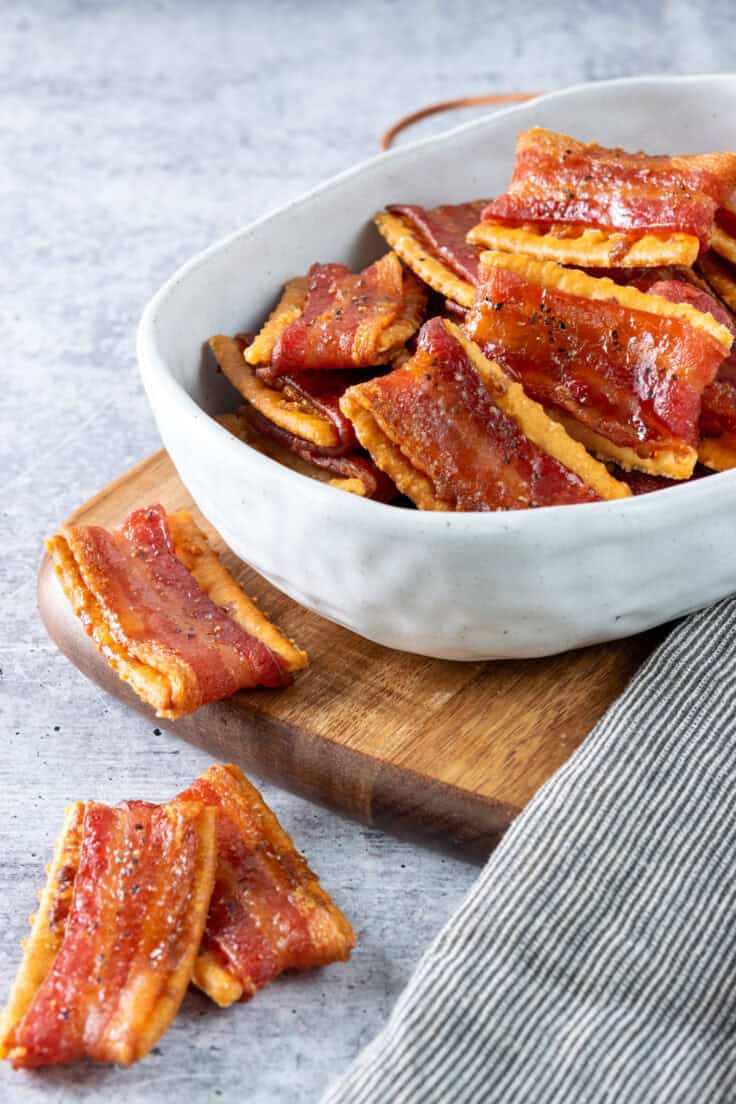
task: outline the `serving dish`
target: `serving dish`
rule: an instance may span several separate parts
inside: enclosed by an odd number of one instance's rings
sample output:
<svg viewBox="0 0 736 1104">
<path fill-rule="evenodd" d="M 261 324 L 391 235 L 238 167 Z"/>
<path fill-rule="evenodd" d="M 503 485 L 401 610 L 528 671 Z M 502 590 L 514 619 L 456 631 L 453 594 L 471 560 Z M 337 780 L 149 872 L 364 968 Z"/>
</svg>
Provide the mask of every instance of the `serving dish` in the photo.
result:
<svg viewBox="0 0 736 1104">
<path fill-rule="evenodd" d="M 683 78 L 642 78 L 575 87 L 373 159 L 210 248 L 183 267 L 155 296 L 144 312 L 137 341 L 143 381 L 165 445 L 198 507 L 236 553 L 282 590 L 310 609 L 369 638 L 392 647 L 441 658 L 470 660 L 538 656 L 638 632 L 711 602 L 735 589 L 736 575 L 729 552 L 736 533 L 736 475 L 730 471 L 640 498 L 509 513 L 434 514 L 400 510 L 342 493 L 281 467 L 231 436 L 209 416 L 236 407 L 238 398 L 214 372 L 202 351 L 203 336 L 253 327 L 269 311 L 283 283 L 317 258 L 362 267 L 384 251 L 369 216 L 388 201 L 451 202 L 504 190 L 518 130 L 536 124 L 631 149 L 690 152 L 736 146 L 733 110 L 736 105 L 736 76 Z"/>
</svg>

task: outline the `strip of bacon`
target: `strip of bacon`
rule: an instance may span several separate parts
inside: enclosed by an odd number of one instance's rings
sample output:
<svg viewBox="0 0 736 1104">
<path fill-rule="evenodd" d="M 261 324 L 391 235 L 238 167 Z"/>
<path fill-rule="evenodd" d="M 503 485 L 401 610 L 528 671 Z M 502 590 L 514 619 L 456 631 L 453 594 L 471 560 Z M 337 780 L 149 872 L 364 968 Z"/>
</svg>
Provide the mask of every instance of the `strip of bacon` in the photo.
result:
<svg viewBox="0 0 736 1104">
<path fill-rule="evenodd" d="M 398 486 L 422 510 L 497 510 L 585 502 L 625 496 L 629 490 L 616 480 L 535 403 L 525 396 L 520 385 L 510 380 L 498 365 L 488 361 L 452 322 L 435 317 L 422 328 L 416 354 L 405 366 L 383 377 L 348 390 L 342 400 L 343 409 L 352 418 L 359 439 Z"/>
<path fill-rule="evenodd" d="M 348 959 L 356 939 L 348 921 L 323 888 L 259 793 L 237 767 L 216 765 L 208 769 L 176 801 L 197 802 L 216 808 L 217 868 L 207 922 L 192 980 L 222 1007 L 249 998 L 285 970 L 313 968 Z"/>
<path fill-rule="evenodd" d="M 73 609 L 116 672 L 163 717 L 175 718 L 242 689 L 258 686 L 277 687 L 288 685 L 293 671 L 306 664 L 306 656 L 269 624 L 252 601 L 246 598 L 186 511 L 168 518 L 160 505 L 132 512 L 119 531 L 109 532 L 97 526 L 69 526 L 46 543 Z M 170 524 L 174 526 L 177 541 L 173 540 Z"/>
<path fill-rule="evenodd" d="M 467 325 L 468 333 L 488 353 L 524 384 L 525 391 L 552 412 L 573 435 L 601 457 L 629 468 L 678 479 L 690 477 L 697 457 L 701 395 L 731 347 L 731 335 L 725 327 L 687 303 L 675 303 L 553 264 L 505 253 L 487 253 L 482 256 L 489 273 Z"/>
<path fill-rule="evenodd" d="M 471 307 L 475 297 L 475 284 L 459 275 L 408 220 L 388 211 L 381 211 L 373 219 L 380 233 L 392 249 L 412 271 L 428 286 L 443 297 L 465 308 Z M 476 246 L 468 246 L 474 251 Z"/>
<path fill-rule="evenodd" d="M 360 452 L 346 454 L 341 451 L 337 453 L 312 448 L 300 438 L 282 429 L 264 417 L 252 407 L 245 407 L 241 413 L 254 429 L 295 454 L 308 464 L 331 473 L 337 478 L 329 481 L 344 489 L 377 501 L 388 502 L 397 497 L 398 491 L 391 479 L 372 462 L 369 457 Z"/>
<path fill-rule="evenodd" d="M 736 153 L 720 153 L 686 156 L 650 156 L 584 142 L 537 127 L 520 134 L 517 145 L 515 166 L 508 192 L 490 203 L 483 212 L 483 221 L 554 223 L 636 232 L 683 233 L 697 238 L 702 249 L 708 249 L 717 208 L 732 205 L 736 191 Z"/>
<path fill-rule="evenodd" d="M 30 1068 L 68 1062 L 85 1057 L 98 1061 L 129 1065 L 145 1056 L 167 1028 L 185 995 L 204 930 L 216 870 L 215 810 L 196 802 L 176 801 L 168 805 L 130 810 L 88 802 L 85 808 L 77 868 L 73 872 L 73 893 L 57 954 L 36 980 L 23 1014 L 5 1027 L 3 1045 L 15 1068 Z M 18 975 L 22 985 L 28 972 L 26 961 Z"/>
<path fill-rule="evenodd" d="M 340 264 L 312 264 L 307 277 L 306 294 L 301 311 L 291 300 L 285 305 L 290 286 L 262 332 L 245 353 L 247 362 L 261 367 L 263 377 L 270 378 L 313 371 L 365 368 L 386 364 L 420 326 L 426 299 L 425 293 L 413 274 L 404 270 L 396 254 L 390 253 L 356 275 Z"/>
<path fill-rule="evenodd" d="M 699 447 L 699 455 L 702 463 L 717 470 L 736 466 L 736 349 L 732 346 L 731 351 L 721 364 L 716 379 L 706 387 L 703 393 L 700 420 L 701 441 Z M 647 289 L 650 293 L 677 303 L 688 303 L 700 311 L 708 313 L 720 323 L 736 338 L 736 319 L 731 311 L 715 296 L 686 282 L 666 279 L 651 283 Z"/>
<path fill-rule="evenodd" d="M 481 247 L 468 243 L 467 234 L 480 219 L 482 210 L 488 205 L 488 200 L 477 200 L 455 205 L 442 205 L 429 209 L 416 205 L 397 204 L 387 206 L 387 210 L 417 232 L 426 248 L 437 257 L 441 259 L 462 279 L 474 285 L 480 282 L 480 259 Z"/>
</svg>

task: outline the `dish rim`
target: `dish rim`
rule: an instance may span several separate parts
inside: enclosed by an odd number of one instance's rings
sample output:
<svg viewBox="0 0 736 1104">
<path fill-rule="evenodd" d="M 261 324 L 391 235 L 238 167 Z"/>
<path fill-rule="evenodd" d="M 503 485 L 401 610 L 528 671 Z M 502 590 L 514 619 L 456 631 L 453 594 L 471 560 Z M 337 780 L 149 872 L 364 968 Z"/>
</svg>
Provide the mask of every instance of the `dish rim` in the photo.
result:
<svg viewBox="0 0 736 1104">
<path fill-rule="evenodd" d="M 540 96 L 529 102 L 510 105 L 436 134 L 420 138 L 363 160 L 219 239 L 184 262 L 147 302 L 138 325 L 136 348 L 141 377 L 155 416 L 157 407 L 150 394 L 153 390 L 165 401 L 173 401 L 192 421 L 200 423 L 206 437 L 230 451 L 235 462 L 243 459 L 243 448 L 248 448 L 249 460 L 265 483 L 298 480 L 299 496 L 313 499 L 327 513 L 331 504 L 343 515 L 387 529 L 395 529 L 391 520 L 398 517 L 408 536 L 422 529 L 441 530 L 465 538 L 469 530 L 481 534 L 499 529 L 523 531 L 531 537 L 539 525 L 548 526 L 551 514 L 582 520 L 583 516 L 603 520 L 603 516 L 620 515 L 622 520 L 632 520 L 643 512 L 660 515 L 667 511 L 673 495 L 679 493 L 684 507 L 706 502 L 736 479 L 736 469 L 717 472 L 648 494 L 596 502 L 546 506 L 521 510 L 477 511 L 425 511 L 400 508 L 357 495 L 340 492 L 328 484 L 288 468 L 236 438 L 200 406 L 169 369 L 156 337 L 156 316 L 161 307 L 179 285 L 214 256 L 229 249 L 264 226 L 313 199 L 340 188 L 343 183 L 385 163 L 409 159 L 425 147 L 451 144 L 459 134 L 487 127 L 497 119 L 526 112 L 537 102 L 566 99 L 588 89 L 618 88 L 623 86 L 667 84 L 684 86 L 707 82 L 729 84 L 736 78 L 730 72 L 682 75 L 648 75 L 582 82 Z"/>
</svg>

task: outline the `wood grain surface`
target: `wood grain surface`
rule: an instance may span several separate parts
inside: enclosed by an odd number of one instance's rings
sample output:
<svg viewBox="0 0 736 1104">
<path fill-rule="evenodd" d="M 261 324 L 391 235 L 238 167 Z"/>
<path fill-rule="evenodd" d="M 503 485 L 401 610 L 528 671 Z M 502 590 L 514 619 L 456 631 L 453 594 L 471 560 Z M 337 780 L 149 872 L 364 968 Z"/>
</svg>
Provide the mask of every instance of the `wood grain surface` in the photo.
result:
<svg viewBox="0 0 736 1104">
<path fill-rule="evenodd" d="M 161 450 L 110 484 L 74 513 L 68 521 L 116 527 L 131 509 L 159 502 L 169 511 L 189 506 L 245 589 L 280 626 L 310 653 L 310 666 L 288 690 L 243 692 L 177 721 L 160 721 L 110 670 L 72 614 L 47 557 L 39 574 L 39 608 L 48 632 L 61 650 L 92 680 L 147 715 L 153 722 L 199 745 L 218 758 L 232 760 L 295 791 L 388 830 L 403 833 L 418 831 L 486 851 L 542 784 L 569 757 L 652 648 L 658 635 L 654 633 L 544 659 L 482 663 L 462 663 L 424 658 L 376 645 L 307 611 L 276 590 L 231 553 L 194 507 L 167 454 Z"/>
</svg>

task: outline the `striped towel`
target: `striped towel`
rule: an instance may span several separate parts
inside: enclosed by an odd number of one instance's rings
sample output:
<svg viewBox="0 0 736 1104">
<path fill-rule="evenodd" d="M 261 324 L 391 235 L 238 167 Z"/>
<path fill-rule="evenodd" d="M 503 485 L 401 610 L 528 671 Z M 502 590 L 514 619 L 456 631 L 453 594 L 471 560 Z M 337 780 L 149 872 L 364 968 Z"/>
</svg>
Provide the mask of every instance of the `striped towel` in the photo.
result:
<svg viewBox="0 0 736 1104">
<path fill-rule="evenodd" d="M 736 602 L 729 599 L 682 622 L 651 657 L 568 763 L 547 783 L 505 836 L 466 900 L 424 956 L 384 1030 L 324 1098 L 324 1104 L 442 1104 L 492 1102 L 507 1104 L 708 1104 L 736 1099 Z"/>
</svg>

